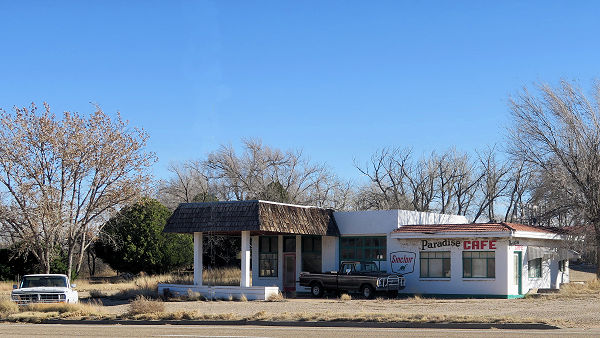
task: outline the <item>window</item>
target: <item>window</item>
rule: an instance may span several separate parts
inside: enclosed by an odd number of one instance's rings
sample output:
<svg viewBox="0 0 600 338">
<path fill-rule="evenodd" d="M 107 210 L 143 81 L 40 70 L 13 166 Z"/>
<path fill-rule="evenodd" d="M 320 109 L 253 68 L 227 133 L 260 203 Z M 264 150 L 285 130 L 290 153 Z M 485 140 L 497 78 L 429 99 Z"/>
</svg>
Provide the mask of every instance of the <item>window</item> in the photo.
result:
<svg viewBox="0 0 600 338">
<path fill-rule="evenodd" d="M 259 277 L 278 277 L 278 236 L 261 236 L 259 243 Z"/>
<path fill-rule="evenodd" d="M 568 260 L 560 260 L 559 263 L 559 271 L 561 272 L 565 272 L 567 270 L 568 266 Z"/>
<path fill-rule="evenodd" d="M 436 251 L 428 252 L 420 251 L 420 277 L 425 278 L 451 278 L 450 269 L 450 251 Z"/>
<path fill-rule="evenodd" d="M 382 261 L 386 260 L 386 239 L 385 235 L 380 237 L 340 237 L 340 254 L 341 260 L 359 260 Z"/>
<path fill-rule="evenodd" d="M 495 252 L 491 251 L 463 251 L 463 278 L 495 278 Z"/>
<path fill-rule="evenodd" d="M 283 252 L 291 252 L 295 253 L 296 251 L 296 237 L 294 236 L 287 236 L 283 237 Z"/>
<path fill-rule="evenodd" d="M 528 261 L 528 277 L 531 278 L 541 278 L 542 276 L 542 258 L 537 258 L 532 260 Z"/>
<path fill-rule="evenodd" d="M 317 273 L 322 273 L 322 240 L 320 236 L 303 236 L 301 244 L 302 244 L 301 251 L 302 271 L 306 272 Z"/>
</svg>

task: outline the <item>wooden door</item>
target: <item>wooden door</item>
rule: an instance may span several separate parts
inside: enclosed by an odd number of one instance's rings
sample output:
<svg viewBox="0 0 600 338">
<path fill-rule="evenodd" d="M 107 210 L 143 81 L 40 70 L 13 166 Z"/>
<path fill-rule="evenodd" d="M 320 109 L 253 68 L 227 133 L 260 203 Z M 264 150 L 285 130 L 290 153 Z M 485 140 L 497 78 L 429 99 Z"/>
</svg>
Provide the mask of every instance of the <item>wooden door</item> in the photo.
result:
<svg viewBox="0 0 600 338">
<path fill-rule="evenodd" d="M 283 287 L 285 292 L 292 292 L 296 291 L 296 253 L 284 253 L 283 272 Z"/>
</svg>

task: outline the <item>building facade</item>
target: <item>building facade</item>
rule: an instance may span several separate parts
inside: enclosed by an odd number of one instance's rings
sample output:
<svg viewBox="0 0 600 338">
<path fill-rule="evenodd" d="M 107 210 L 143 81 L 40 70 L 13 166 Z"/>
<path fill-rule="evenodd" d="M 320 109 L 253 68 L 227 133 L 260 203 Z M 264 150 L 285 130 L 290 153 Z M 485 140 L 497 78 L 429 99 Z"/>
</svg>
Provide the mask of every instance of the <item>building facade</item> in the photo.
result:
<svg viewBox="0 0 600 338">
<path fill-rule="evenodd" d="M 464 216 L 438 214 L 400 210 L 340 212 L 312 207 L 299 206 L 263 201 L 190 203 L 180 205 L 166 226 L 164 231 L 194 233 L 195 243 L 195 285 L 202 285 L 202 233 L 242 235 L 241 262 L 242 271 L 241 286 L 293 292 L 309 292 L 297 283 L 300 272 L 317 272 L 337 270 L 341 261 L 373 261 L 384 271 L 402 274 L 406 279 L 406 288 L 400 293 L 438 296 L 519 298 L 532 289 L 556 289 L 569 280 L 568 259 L 573 256 L 566 247 L 564 234 L 552 229 L 507 223 L 488 223 L 470 224 Z"/>
</svg>

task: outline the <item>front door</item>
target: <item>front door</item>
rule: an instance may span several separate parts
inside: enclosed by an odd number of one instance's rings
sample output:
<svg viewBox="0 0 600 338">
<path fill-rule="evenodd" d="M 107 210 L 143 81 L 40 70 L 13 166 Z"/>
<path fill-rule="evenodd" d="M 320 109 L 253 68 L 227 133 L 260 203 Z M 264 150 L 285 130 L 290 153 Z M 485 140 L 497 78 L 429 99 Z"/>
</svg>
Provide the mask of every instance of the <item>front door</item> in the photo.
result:
<svg viewBox="0 0 600 338">
<path fill-rule="evenodd" d="M 514 285 L 518 285 L 518 294 L 521 295 L 523 294 L 522 289 L 522 252 L 520 251 L 515 251 L 514 254 L 514 265 L 513 263 L 514 269 Z"/>
<path fill-rule="evenodd" d="M 283 272 L 283 284 L 284 292 L 296 292 L 296 253 L 284 253 Z"/>
</svg>

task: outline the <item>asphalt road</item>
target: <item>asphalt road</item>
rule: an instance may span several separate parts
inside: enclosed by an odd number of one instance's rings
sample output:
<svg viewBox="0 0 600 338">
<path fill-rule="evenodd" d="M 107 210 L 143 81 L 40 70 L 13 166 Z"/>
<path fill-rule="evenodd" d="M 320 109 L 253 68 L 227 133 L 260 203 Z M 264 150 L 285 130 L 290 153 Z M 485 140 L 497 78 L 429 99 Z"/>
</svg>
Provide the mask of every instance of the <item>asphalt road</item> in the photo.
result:
<svg viewBox="0 0 600 338">
<path fill-rule="evenodd" d="M 242 325 L 238 326 L 206 325 L 131 325 L 73 324 L 69 325 L 61 324 L 27 324 L 1 323 L 0 328 L 0 337 L 83 337 L 87 336 L 102 337 L 284 337 L 288 338 L 313 336 L 328 337 L 387 337 L 410 336 L 445 337 L 521 337 L 525 336 L 534 337 L 563 337 L 567 336 L 588 337 L 600 337 L 600 329 L 569 329 L 547 330 L 502 330 L 494 329 L 488 330 L 430 329 L 367 328 L 355 327 L 271 327 Z"/>
</svg>

